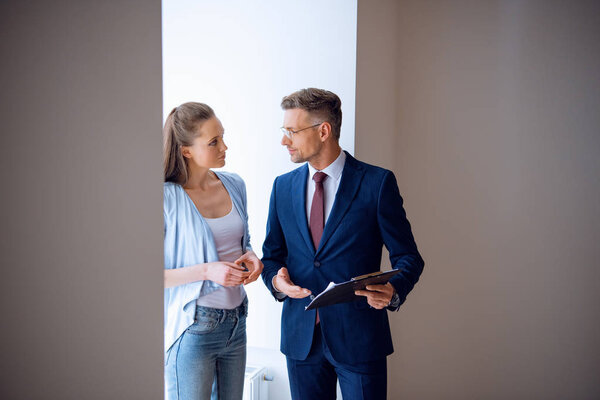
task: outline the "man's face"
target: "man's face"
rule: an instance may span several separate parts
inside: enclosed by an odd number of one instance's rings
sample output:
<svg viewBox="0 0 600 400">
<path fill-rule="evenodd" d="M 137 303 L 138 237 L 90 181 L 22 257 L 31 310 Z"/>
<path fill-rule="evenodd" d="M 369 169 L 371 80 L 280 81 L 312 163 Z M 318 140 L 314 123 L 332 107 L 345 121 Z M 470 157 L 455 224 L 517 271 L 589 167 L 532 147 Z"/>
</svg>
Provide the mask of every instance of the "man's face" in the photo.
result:
<svg viewBox="0 0 600 400">
<path fill-rule="evenodd" d="M 311 116 L 307 111 L 300 109 L 290 109 L 285 111 L 283 127 L 288 130 L 293 131 L 302 131 L 292 134 L 290 139 L 284 134 L 280 143 L 287 148 L 292 162 L 296 163 L 300 163 L 308 161 L 317 156 L 323 147 L 323 143 L 320 138 L 320 126 L 316 126 L 308 129 L 303 129 L 323 121 L 318 120 Z"/>
</svg>

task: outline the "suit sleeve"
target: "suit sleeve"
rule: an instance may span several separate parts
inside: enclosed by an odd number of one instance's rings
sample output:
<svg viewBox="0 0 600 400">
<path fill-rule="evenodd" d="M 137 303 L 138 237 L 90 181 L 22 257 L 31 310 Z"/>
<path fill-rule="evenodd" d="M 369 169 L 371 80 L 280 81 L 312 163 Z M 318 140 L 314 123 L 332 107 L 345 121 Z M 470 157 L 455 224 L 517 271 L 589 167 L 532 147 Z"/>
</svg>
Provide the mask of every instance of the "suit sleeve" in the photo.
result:
<svg viewBox="0 0 600 400">
<path fill-rule="evenodd" d="M 281 227 L 277 213 L 276 196 L 277 178 L 274 183 L 270 199 L 268 218 L 266 230 L 266 237 L 263 244 L 263 256 L 262 260 L 264 267 L 262 274 L 263 281 L 267 287 L 278 301 L 282 301 L 281 296 L 276 296 L 272 283 L 273 278 L 281 267 L 284 267 L 287 257 L 287 248 L 284 235 Z"/>
<path fill-rule="evenodd" d="M 396 180 L 392 172 L 386 171 L 380 188 L 377 214 L 380 231 L 385 245 L 389 252 L 391 264 L 394 269 L 402 271 L 390 280 L 399 296 L 400 302 L 394 311 L 405 301 L 408 294 L 419 279 L 424 267 L 424 262 L 418 251 L 403 205 L 403 200 L 399 192 Z"/>
</svg>

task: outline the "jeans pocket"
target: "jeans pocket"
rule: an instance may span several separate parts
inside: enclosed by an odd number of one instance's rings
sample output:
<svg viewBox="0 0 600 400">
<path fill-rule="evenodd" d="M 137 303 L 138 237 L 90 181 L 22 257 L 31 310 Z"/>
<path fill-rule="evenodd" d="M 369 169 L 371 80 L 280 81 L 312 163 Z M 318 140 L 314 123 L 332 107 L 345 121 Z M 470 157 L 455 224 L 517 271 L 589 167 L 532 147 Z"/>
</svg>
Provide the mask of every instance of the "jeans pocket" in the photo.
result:
<svg viewBox="0 0 600 400">
<path fill-rule="evenodd" d="M 201 313 L 197 313 L 194 323 L 186 330 L 186 333 L 195 334 L 199 335 L 209 333 L 215 330 L 219 323 L 219 315 L 215 313 L 205 312 Z"/>
</svg>

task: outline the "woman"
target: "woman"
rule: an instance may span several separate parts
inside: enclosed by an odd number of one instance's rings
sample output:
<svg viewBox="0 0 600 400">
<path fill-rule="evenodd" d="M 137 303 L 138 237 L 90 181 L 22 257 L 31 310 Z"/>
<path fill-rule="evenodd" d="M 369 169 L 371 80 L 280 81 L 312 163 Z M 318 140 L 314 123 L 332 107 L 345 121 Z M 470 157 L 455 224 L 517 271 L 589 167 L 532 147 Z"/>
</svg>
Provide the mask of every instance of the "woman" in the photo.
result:
<svg viewBox="0 0 600 400">
<path fill-rule="evenodd" d="M 168 399 L 208 399 L 212 397 L 220 399 L 242 399 L 246 354 L 246 331 L 247 300 L 243 285 L 257 280 L 264 266 L 249 246 L 245 186 L 243 180 L 235 174 L 210 170 L 224 166 L 227 147 L 223 141 L 224 129 L 211 108 L 205 104 L 189 102 L 173 109 L 166 120 L 164 131 L 164 208 L 165 230 L 164 254 L 165 258 L 165 390 Z"/>
</svg>

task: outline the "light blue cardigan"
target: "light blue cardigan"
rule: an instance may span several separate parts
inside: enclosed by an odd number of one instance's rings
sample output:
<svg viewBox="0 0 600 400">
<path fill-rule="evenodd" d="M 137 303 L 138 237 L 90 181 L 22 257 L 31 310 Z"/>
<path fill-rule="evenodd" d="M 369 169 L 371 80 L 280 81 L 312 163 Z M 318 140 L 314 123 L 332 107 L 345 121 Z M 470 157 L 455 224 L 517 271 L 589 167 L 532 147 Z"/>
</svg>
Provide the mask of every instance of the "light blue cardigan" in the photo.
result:
<svg viewBox="0 0 600 400">
<path fill-rule="evenodd" d="M 218 261 L 218 256 L 211 230 L 183 188 L 178 184 L 167 182 L 164 185 L 164 269 L 173 269 L 203 263 Z M 213 291 L 222 286 L 209 280 L 194 282 L 170 288 L 164 290 L 164 337 L 165 361 L 167 359 L 170 348 L 190 325 L 194 323 L 196 299 Z M 232 173 L 214 171 L 228 192 L 234 206 L 242 218 L 245 228 L 241 245 L 243 252 L 251 248 L 249 235 L 245 185 L 242 179 L 237 175 Z"/>
</svg>

